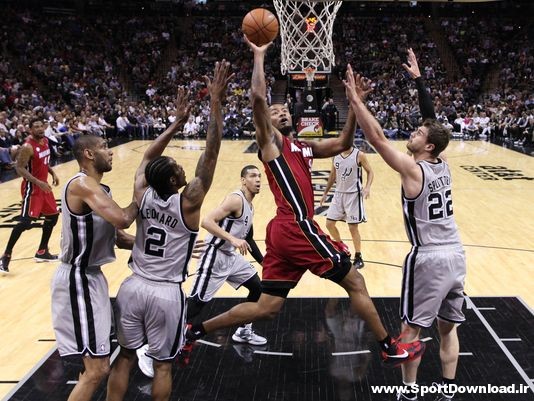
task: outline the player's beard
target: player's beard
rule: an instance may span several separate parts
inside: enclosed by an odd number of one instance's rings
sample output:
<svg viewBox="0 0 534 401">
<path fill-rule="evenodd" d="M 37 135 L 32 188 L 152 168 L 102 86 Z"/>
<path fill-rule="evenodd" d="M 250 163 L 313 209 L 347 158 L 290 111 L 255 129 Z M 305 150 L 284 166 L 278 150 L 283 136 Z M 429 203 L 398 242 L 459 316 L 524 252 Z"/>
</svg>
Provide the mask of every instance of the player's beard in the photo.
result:
<svg viewBox="0 0 534 401">
<path fill-rule="evenodd" d="M 291 126 L 283 126 L 285 127 L 281 127 L 279 130 L 283 136 L 287 137 L 290 136 L 293 130 Z"/>
</svg>

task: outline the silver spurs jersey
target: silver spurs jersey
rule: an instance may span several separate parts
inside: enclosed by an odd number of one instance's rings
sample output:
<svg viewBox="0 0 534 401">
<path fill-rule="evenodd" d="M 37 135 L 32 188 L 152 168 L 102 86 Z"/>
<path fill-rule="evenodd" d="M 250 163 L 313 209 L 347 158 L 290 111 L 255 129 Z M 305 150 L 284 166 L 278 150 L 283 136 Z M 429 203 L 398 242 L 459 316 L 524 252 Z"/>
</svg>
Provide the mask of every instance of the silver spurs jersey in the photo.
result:
<svg viewBox="0 0 534 401">
<path fill-rule="evenodd" d="M 358 192 L 362 190 L 362 168 L 358 162 L 359 150 L 354 147 L 352 151 L 348 156 L 344 157 L 340 154 L 335 156 L 333 160 L 334 167 L 336 171 L 336 192 L 349 193 Z"/>
<path fill-rule="evenodd" d="M 188 264 L 191 258 L 194 245 L 198 232 L 190 229 L 185 224 L 181 207 L 181 194 L 177 193 L 165 200 L 160 197 L 153 188 L 148 187 L 144 194 L 136 221 L 136 236 L 130 263 L 130 267 L 135 274 L 153 281 L 179 283 L 186 281 Z"/>
<path fill-rule="evenodd" d="M 423 183 L 421 191 L 418 196 L 412 199 L 407 198 L 402 190 L 403 209 L 405 226 L 409 240 L 413 246 L 431 246 L 461 244 L 457 226 L 454 219 L 453 213 L 451 189 L 451 174 L 447 163 L 439 159 L 435 164 L 424 160 L 418 162 L 423 174 Z"/>
<path fill-rule="evenodd" d="M 92 211 L 86 214 L 76 214 L 71 211 L 68 204 L 66 195 L 68 187 L 74 180 L 87 175 L 80 172 L 70 179 L 63 188 L 61 200 L 62 210 L 61 253 L 59 260 L 64 263 L 83 269 L 100 266 L 113 261 L 116 259 L 114 249 L 116 234 L 116 230 L 114 226 L 96 213 Z M 111 197 L 111 193 L 110 188 L 100 183 L 102 190 Z"/>
<path fill-rule="evenodd" d="M 253 206 L 248 201 L 242 191 L 238 190 L 238 191 L 231 192 L 240 196 L 242 200 L 242 211 L 240 216 L 236 218 L 229 216 L 219 222 L 219 226 L 224 230 L 239 239 L 244 239 L 247 235 L 251 227 L 254 213 Z M 233 253 L 236 249 L 232 244 L 225 240 L 212 235 L 213 234 L 208 234 L 204 240 L 207 244 L 227 253 Z"/>
</svg>

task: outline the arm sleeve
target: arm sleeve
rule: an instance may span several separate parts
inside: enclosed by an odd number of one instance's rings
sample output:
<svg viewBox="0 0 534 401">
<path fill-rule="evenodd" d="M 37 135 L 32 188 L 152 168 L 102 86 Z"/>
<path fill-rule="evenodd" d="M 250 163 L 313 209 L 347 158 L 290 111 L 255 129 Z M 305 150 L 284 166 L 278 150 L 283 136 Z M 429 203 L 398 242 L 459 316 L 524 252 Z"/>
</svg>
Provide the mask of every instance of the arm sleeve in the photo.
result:
<svg viewBox="0 0 534 401">
<path fill-rule="evenodd" d="M 256 243 L 253 238 L 253 227 L 252 225 L 245 239 L 250 246 L 251 250 L 250 253 L 255 260 L 260 264 L 262 264 L 263 260 L 263 256 Z"/>
<path fill-rule="evenodd" d="M 416 86 L 418 93 L 419 107 L 423 120 L 429 118 L 436 119 L 435 111 L 433 106 L 432 99 L 428 91 L 427 91 L 423 81 L 421 77 L 415 79 Z"/>
</svg>

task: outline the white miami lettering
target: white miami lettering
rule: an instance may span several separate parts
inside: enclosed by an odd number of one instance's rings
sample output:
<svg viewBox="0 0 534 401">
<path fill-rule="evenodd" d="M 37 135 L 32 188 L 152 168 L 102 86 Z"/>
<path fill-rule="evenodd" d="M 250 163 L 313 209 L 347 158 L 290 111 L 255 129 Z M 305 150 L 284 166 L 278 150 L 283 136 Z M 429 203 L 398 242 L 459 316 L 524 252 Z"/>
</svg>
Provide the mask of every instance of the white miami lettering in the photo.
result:
<svg viewBox="0 0 534 401">
<path fill-rule="evenodd" d="M 50 149 L 47 149 L 43 151 L 38 153 L 40 159 L 41 159 L 50 155 Z"/>
<path fill-rule="evenodd" d="M 290 148 L 291 152 L 300 152 L 302 153 L 304 157 L 313 157 L 312 147 L 306 147 L 300 148 L 293 143 L 292 142 Z"/>
</svg>

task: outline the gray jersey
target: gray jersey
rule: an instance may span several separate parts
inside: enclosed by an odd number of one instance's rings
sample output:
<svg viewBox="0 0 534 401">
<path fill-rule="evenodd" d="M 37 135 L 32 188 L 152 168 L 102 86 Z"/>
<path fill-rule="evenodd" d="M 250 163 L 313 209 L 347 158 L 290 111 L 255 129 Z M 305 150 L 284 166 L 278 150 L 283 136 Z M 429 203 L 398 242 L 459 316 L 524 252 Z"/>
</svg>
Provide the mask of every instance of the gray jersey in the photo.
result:
<svg viewBox="0 0 534 401">
<path fill-rule="evenodd" d="M 421 191 L 418 196 L 413 199 L 408 198 L 402 193 L 404 220 L 408 238 L 413 246 L 429 246 L 461 244 L 457 227 L 453 214 L 451 188 L 451 176 L 448 164 L 439 158 L 435 164 L 423 160 L 418 162 L 423 174 L 423 183 Z"/>
<path fill-rule="evenodd" d="M 236 218 L 229 216 L 220 221 L 219 225 L 222 229 L 239 239 L 244 239 L 247 235 L 252 224 L 254 212 L 252 204 L 249 203 L 242 191 L 235 191 L 231 194 L 238 194 L 242 199 L 242 211 L 240 216 Z M 212 234 L 208 234 L 205 239 L 205 242 L 211 246 L 215 247 L 217 249 L 227 253 L 232 253 L 236 250 L 232 244 L 225 240 L 214 236 Z"/>
<path fill-rule="evenodd" d="M 334 191 L 344 193 L 352 193 L 362 191 L 362 168 L 358 163 L 359 150 L 353 147 L 352 151 L 348 156 L 344 157 L 340 154 L 335 156 L 333 160 L 334 167 L 336 170 L 336 187 Z"/>
<path fill-rule="evenodd" d="M 72 181 L 86 175 L 80 172 L 70 179 L 63 189 L 61 201 L 62 207 L 62 217 L 61 250 L 60 260 L 64 263 L 79 268 L 84 268 L 97 267 L 115 260 L 115 255 L 114 248 L 116 236 L 116 231 L 113 225 L 108 222 L 100 216 L 92 211 L 86 214 L 76 214 L 71 211 L 68 204 L 66 195 L 68 187 Z M 111 193 L 110 188 L 100 183 L 102 189 L 111 197 Z"/>
<path fill-rule="evenodd" d="M 174 194 L 166 200 L 160 198 L 153 188 L 148 187 L 143 196 L 138 216 L 136 220 L 136 237 L 131 259 L 130 266 L 134 273 L 149 280 L 163 282 L 182 283 L 187 277 L 187 266 L 192 255 L 193 248 L 198 232 L 188 228 L 184 222 L 181 207 L 181 194 Z"/>
</svg>

